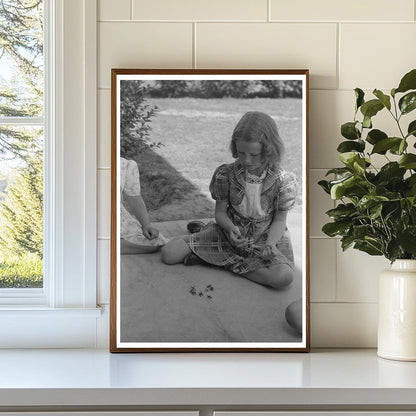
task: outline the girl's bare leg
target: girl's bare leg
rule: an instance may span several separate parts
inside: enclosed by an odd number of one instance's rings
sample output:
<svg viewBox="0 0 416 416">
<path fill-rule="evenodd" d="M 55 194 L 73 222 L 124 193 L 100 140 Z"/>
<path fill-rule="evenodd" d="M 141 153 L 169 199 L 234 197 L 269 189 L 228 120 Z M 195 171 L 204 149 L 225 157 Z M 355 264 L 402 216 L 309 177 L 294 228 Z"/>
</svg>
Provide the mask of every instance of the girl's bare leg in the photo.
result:
<svg viewBox="0 0 416 416">
<path fill-rule="evenodd" d="M 243 276 L 255 282 L 263 285 L 272 287 L 276 289 L 280 289 L 289 285 L 293 280 L 294 276 L 294 272 L 291 267 L 286 264 L 278 264 L 263 268 L 254 271 L 243 274 Z"/>
<path fill-rule="evenodd" d="M 190 249 L 188 244 L 189 238 L 187 235 L 182 237 L 171 240 L 165 245 L 163 246 L 161 251 L 162 257 L 162 261 L 166 264 L 170 265 L 175 264 L 182 263 L 184 259 L 187 255 L 191 253 L 191 249 Z"/>
<path fill-rule="evenodd" d="M 158 246 L 143 246 L 132 243 L 122 238 L 120 240 L 120 253 L 123 254 L 139 254 L 152 253 L 157 251 L 160 247 Z"/>
</svg>

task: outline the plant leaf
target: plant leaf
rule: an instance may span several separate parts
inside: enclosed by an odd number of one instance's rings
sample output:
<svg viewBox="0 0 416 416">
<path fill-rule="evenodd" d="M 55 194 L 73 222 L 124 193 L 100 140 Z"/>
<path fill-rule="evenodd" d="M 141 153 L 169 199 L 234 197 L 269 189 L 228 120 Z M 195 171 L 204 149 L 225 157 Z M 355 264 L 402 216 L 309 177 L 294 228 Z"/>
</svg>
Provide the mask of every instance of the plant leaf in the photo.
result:
<svg viewBox="0 0 416 416">
<path fill-rule="evenodd" d="M 383 181 L 387 181 L 391 178 L 394 177 L 399 178 L 403 178 L 404 175 L 406 171 L 406 169 L 400 167 L 399 163 L 395 162 L 390 162 L 381 167 L 381 168 L 378 174 L 379 178 Z"/>
<path fill-rule="evenodd" d="M 402 251 L 398 242 L 397 239 L 393 239 L 388 243 L 387 248 L 387 253 L 386 257 L 391 261 L 393 261 L 397 259 L 398 258 L 402 258 Z"/>
<path fill-rule="evenodd" d="M 340 161 L 349 168 L 352 169 L 351 173 L 352 173 L 356 172 L 362 174 L 365 170 L 367 166 L 368 168 L 370 161 L 370 159 L 362 157 L 359 153 L 355 152 L 344 152 L 346 153 L 341 153 L 339 156 Z"/>
<path fill-rule="evenodd" d="M 416 174 L 414 174 L 410 176 L 405 180 L 409 188 L 407 195 L 412 195 L 416 196 Z M 416 221 L 415 222 L 416 224 Z"/>
<path fill-rule="evenodd" d="M 337 148 L 337 151 L 341 153 L 349 152 L 353 151 L 362 152 L 365 150 L 365 142 L 361 140 L 357 141 L 347 141 L 341 142 Z"/>
<path fill-rule="evenodd" d="M 341 167 L 343 168 L 335 168 L 331 169 L 326 172 L 326 176 L 331 175 L 329 174 L 344 175 L 346 173 L 350 173 L 351 171 L 352 170 L 346 167 Z"/>
<path fill-rule="evenodd" d="M 416 92 L 411 92 L 403 96 L 399 101 L 399 107 L 401 111 L 402 114 L 406 114 L 412 111 L 416 108 Z"/>
<path fill-rule="evenodd" d="M 398 160 L 399 166 L 406 169 L 416 169 L 416 155 L 414 154 L 409 153 L 404 155 Z"/>
<path fill-rule="evenodd" d="M 354 160 L 353 167 L 354 171 L 359 173 L 362 174 L 365 172 L 366 164 L 366 160 L 361 158 L 360 158 L 355 161 Z"/>
<path fill-rule="evenodd" d="M 377 129 L 370 130 L 367 136 L 366 141 L 373 145 L 374 145 L 381 140 L 387 138 L 388 136 L 386 133 L 382 131 Z"/>
<path fill-rule="evenodd" d="M 402 155 L 407 148 L 408 146 L 406 139 L 400 139 L 400 143 L 393 146 L 389 149 L 390 153 L 398 155 Z"/>
<path fill-rule="evenodd" d="M 373 94 L 381 101 L 385 108 L 386 107 L 389 111 L 391 108 L 391 103 L 390 98 L 389 96 L 384 94 L 381 90 L 374 89 Z"/>
<path fill-rule="evenodd" d="M 388 150 L 395 146 L 399 147 L 401 143 L 402 139 L 400 138 L 393 137 L 389 137 L 379 141 L 375 144 L 371 153 L 374 154 L 385 154 L 387 150 Z"/>
<path fill-rule="evenodd" d="M 362 212 L 367 212 L 365 211 L 373 207 L 381 202 L 390 200 L 386 197 L 381 195 L 364 195 L 361 199 L 357 205 L 357 209 L 358 209 Z"/>
<path fill-rule="evenodd" d="M 381 246 L 380 244 L 380 249 L 376 247 L 374 247 L 374 245 L 369 242 L 356 242 L 354 246 L 354 248 L 367 253 L 367 254 L 375 256 L 383 254 L 381 250 Z M 374 243 L 374 240 L 371 242 Z"/>
<path fill-rule="evenodd" d="M 340 161 L 347 166 L 352 167 L 354 162 L 358 159 L 359 159 L 359 154 L 356 152 L 346 152 L 339 155 L 339 157 Z"/>
<path fill-rule="evenodd" d="M 330 194 L 330 185 L 329 181 L 323 180 L 322 180 L 318 182 L 318 185 L 321 186 L 324 191 L 328 194 Z"/>
<path fill-rule="evenodd" d="M 374 220 L 380 217 L 382 212 L 383 206 L 384 205 L 380 203 L 378 204 L 377 204 L 371 208 L 370 209 L 370 216 L 369 214 L 370 219 Z"/>
<path fill-rule="evenodd" d="M 372 122 L 371 117 L 367 116 L 364 116 L 362 124 L 363 126 L 363 128 L 372 128 Z"/>
<path fill-rule="evenodd" d="M 337 221 L 335 222 L 325 224 L 322 228 L 322 231 L 327 235 L 331 237 L 336 237 L 334 236 L 338 235 L 342 236 L 347 234 L 352 224 L 348 221 Z"/>
<path fill-rule="evenodd" d="M 344 178 L 332 184 L 330 192 L 331 198 L 335 200 L 341 198 L 344 194 L 345 190 L 349 187 L 354 185 L 357 180 L 354 176 L 350 176 L 349 178 Z"/>
<path fill-rule="evenodd" d="M 415 120 L 411 122 L 408 127 L 408 136 L 411 135 L 415 136 L 416 138 L 416 120 Z"/>
<path fill-rule="evenodd" d="M 341 125 L 341 135 L 347 139 L 350 140 L 355 140 L 360 138 L 362 136 L 358 128 L 357 130 L 357 123 L 355 122 L 348 122 Z"/>
<path fill-rule="evenodd" d="M 413 69 L 404 75 L 400 82 L 399 87 L 395 89 L 395 92 L 402 92 L 402 93 L 412 89 L 416 89 L 416 69 Z"/>
<path fill-rule="evenodd" d="M 341 246 L 343 251 L 344 251 L 352 246 L 354 242 L 354 238 L 352 236 L 346 235 L 348 236 L 343 236 L 341 240 Z"/>
<path fill-rule="evenodd" d="M 399 150 L 398 154 L 402 155 L 405 149 L 406 151 L 407 146 L 407 142 L 404 138 L 399 145 Z"/>
<path fill-rule="evenodd" d="M 364 96 L 365 94 L 363 90 L 359 88 L 355 88 L 356 102 L 356 111 L 358 111 L 358 110 L 364 102 Z"/>
<path fill-rule="evenodd" d="M 336 220 L 348 218 L 352 216 L 357 213 L 357 211 L 353 203 L 349 203 L 347 204 L 340 204 L 335 208 L 327 211 L 326 214 L 330 217 Z"/>
<path fill-rule="evenodd" d="M 356 196 L 360 198 L 368 192 L 368 184 L 357 175 L 354 175 L 347 178 L 344 178 L 340 181 L 332 182 L 331 193 L 331 198 L 335 200 L 341 199 L 344 195 L 351 199 Z"/>
<path fill-rule="evenodd" d="M 416 226 L 412 226 L 407 228 L 399 235 L 398 240 L 399 243 L 402 248 L 406 251 L 412 254 L 416 254 Z"/>
<path fill-rule="evenodd" d="M 377 99 L 373 99 L 366 102 L 360 107 L 361 111 L 365 118 L 370 118 L 376 115 L 379 111 L 383 109 L 384 107 L 383 103 L 381 102 Z"/>
</svg>

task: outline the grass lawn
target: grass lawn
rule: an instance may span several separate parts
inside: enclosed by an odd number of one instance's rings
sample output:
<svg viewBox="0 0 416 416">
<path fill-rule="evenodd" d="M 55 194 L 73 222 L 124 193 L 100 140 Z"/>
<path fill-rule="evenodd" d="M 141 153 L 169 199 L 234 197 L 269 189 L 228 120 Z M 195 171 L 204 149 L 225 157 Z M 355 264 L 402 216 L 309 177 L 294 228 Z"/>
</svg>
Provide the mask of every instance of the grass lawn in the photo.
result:
<svg viewBox="0 0 416 416">
<path fill-rule="evenodd" d="M 41 288 L 43 285 L 43 267 L 42 260 L 36 255 L 28 253 L 21 256 L 2 256 L 0 252 L 0 288 Z"/>
<path fill-rule="evenodd" d="M 155 142 L 161 142 L 164 146 L 139 156 L 138 161 L 141 172 L 143 195 L 153 221 L 165 221 L 181 219 L 213 217 L 214 206 L 208 187 L 215 168 L 224 163 L 233 162 L 229 149 L 231 134 L 237 122 L 245 112 L 252 110 L 264 111 L 275 119 L 286 147 L 286 155 L 283 162 L 284 168 L 295 173 L 301 183 L 302 151 L 301 137 L 302 133 L 301 99 L 235 99 L 231 98 L 211 99 L 175 98 L 177 99 L 148 99 L 148 103 L 160 109 L 152 121 L 151 139 Z M 302 202 L 298 197 L 298 203 Z"/>
</svg>

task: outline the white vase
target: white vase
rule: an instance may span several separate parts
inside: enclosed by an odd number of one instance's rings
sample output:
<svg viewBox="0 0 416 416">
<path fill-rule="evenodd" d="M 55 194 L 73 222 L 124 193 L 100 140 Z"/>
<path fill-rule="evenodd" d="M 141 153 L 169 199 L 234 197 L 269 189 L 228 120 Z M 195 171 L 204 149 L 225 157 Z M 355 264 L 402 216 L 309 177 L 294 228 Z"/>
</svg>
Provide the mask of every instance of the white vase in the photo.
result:
<svg viewBox="0 0 416 416">
<path fill-rule="evenodd" d="M 390 269 L 382 272 L 379 279 L 378 324 L 378 349 L 377 353 L 380 357 L 394 360 L 409 361 L 416 361 L 416 260 L 397 260 L 392 264 Z"/>
</svg>

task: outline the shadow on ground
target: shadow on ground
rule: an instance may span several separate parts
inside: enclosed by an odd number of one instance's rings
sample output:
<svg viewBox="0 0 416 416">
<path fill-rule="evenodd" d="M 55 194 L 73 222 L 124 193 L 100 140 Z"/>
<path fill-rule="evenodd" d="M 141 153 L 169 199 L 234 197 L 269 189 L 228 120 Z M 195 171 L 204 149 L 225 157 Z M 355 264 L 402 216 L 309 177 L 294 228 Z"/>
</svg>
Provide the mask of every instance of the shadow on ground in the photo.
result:
<svg viewBox="0 0 416 416">
<path fill-rule="evenodd" d="M 151 220 L 155 222 L 179 220 L 194 218 L 203 218 L 212 217 L 214 212 L 214 201 L 201 192 L 194 184 L 185 177 L 162 157 L 153 150 L 149 149 L 142 152 L 136 159 L 139 167 L 141 180 L 142 195 L 148 209 Z"/>
</svg>

